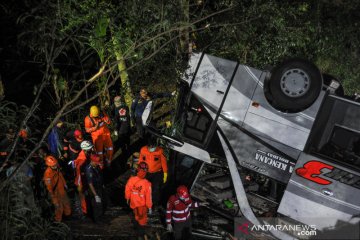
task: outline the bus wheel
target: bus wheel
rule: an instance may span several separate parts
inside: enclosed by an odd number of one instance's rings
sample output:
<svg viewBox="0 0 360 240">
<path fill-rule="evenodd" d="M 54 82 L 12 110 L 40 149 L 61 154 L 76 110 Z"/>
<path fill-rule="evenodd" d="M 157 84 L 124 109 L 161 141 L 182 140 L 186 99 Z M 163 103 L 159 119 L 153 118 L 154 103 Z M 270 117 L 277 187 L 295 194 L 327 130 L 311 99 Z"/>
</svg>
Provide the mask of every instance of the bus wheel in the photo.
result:
<svg viewBox="0 0 360 240">
<path fill-rule="evenodd" d="M 269 92 L 271 96 L 271 104 L 280 111 L 295 112 L 302 111 L 310 106 L 317 98 L 322 88 L 323 81 L 322 80 L 322 76 L 318 68 L 313 63 L 300 59 L 290 59 L 277 66 L 272 72 L 268 84 Z"/>
</svg>

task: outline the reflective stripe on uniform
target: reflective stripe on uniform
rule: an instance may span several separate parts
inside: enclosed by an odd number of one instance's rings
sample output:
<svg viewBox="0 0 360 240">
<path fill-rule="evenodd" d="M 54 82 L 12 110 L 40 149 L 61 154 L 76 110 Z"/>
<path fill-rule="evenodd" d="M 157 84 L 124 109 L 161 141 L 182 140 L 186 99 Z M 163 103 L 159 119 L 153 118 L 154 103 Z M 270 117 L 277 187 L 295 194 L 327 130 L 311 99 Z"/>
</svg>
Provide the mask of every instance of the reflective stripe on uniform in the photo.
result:
<svg viewBox="0 0 360 240">
<path fill-rule="evenodd" d="M 105 148 L 105 150 L 113 150 L 113 147 L 108 147 L 110 148 Z"/>
<path fill-rule="evenodd" d="M 183 213 L 187 213 L 189 211 L 189 207 L 188 207 L 184 210 L 177 211 L 179 210 L 173 210 L 173 213 L 179 214 Z"/>
<path fill-rule="evenodd" d="M 173 217 L 171 218 L 175 221 L 184 221 L 188 219 L 190 215 L 190 211 L 187 216 L 182 218 L 179 218 Z"/>
<path fill-rule="evenodd" d="M 102 155 L 103 155 L 103 152 L 97 152 L 97 154 Z"/>
</svg>

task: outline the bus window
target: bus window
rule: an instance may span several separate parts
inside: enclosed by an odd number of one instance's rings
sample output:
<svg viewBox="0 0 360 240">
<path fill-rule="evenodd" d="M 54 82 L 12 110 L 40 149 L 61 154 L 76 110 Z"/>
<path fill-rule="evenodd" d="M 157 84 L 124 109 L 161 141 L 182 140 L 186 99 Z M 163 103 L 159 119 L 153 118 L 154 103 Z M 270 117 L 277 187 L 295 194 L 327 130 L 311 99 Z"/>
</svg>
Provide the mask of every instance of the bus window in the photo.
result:
<svg viewBox="0 0 360 240">
<path fill-rule="evenodd" d="M 175 156 L 176 161 L 175 166 L 176 171 L 175 174 L 175 180 L 178 186 L 182 184 L 186 185 L 191 185 L 192 181 L 196 178 L 197 173 L 201 166 L 203 162 L 197 160 L 189 156 L 185 155 L 181 153 L 176 153 L 176 158 Z"/>
<path fill-rule="evenodd" d="M 311 153 L 316 153 L 343 164 L 352 166 L 360 169 L 360 104 L 349 100 L 330 95 L 327 97 L 318 113 L 317 118 L 308 141 L 308 148 Z"/>
<path fill-rule="evenodd" d="M 196 142 L 196 143 L 203 144 L 211 125 L 212 121 L 212 119 L 210 115 L 199 101 L 193 96 L 192 95 L 190 101 L 186 115 L 187 114 L 183 131 L 184 138 L 185 137 Z"/>
<path fill-rule="evenodd" d="M 360 144 L 360 132 L 355 131 L 351 129 L 341 126 L 335 125 L 329 141 L 324 145 L 320 151 L 320 153 L 329 157 L 348 164 L 355 166 L 360 167 L 360 150 L 359 152 Z"/>
</svg>

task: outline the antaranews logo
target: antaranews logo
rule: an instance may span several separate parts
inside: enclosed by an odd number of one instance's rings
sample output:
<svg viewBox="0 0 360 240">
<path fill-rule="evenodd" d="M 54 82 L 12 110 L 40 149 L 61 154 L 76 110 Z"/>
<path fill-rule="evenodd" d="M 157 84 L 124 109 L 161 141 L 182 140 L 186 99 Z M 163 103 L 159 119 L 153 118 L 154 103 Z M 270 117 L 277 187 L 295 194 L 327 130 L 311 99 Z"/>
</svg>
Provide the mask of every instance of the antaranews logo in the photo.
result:
<svg viewBox="0 0 360 240">
<path fill-rule="evenodd" d="M 280 231 L 293 236 L 297 238 L 306 238 L 313 237 L 317 235 L 317 229 L 315 225 L 295 224 L 286 222 L 278 218 L 264 218 L 260 220 L 261 224 L 255 225 L 243 218 L 237 218 L 235 221 L 235 237 L 238 239 L 252 239 L 260 236 L 267 236 L 265 235 L 271 236 L 271 232 L 276 231 Z"/>
</svg>

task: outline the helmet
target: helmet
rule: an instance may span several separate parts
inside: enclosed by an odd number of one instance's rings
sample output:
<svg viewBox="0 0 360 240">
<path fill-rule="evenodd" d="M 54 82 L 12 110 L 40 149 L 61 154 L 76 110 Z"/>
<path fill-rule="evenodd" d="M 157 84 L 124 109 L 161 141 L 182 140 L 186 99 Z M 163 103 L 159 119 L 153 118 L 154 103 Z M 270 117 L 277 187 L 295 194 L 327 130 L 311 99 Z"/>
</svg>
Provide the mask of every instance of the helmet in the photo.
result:
<svg viewBox="0 0 360 240">
<path fill-rule="evenodd" d="M 186 186 L 182 185 L 180 185 L 177 189 L 177 193 L 180 198 L 184 199 L 189 198 L 189 192 Z"/>
<path fill-rule="evenodd" d="M 91 162 L 93 162 L 97 164 L 100 164 L 101 162 L 100 156 L 97 154 L 91 154 L 90 157 Z"/>
<path fill-rule="evenodd" d="M 52 167 L 56 166 L 58 162 L 56 158 L 50 155 L 51 156 L 47 156 L 45 159 L 45 162 L 47 166 Z"/>
<path fill-rule="evenodd" d="M 146 171 L 147 173 L 148 169 L 148 164 L 144 162 L 140 162 L 138 165 L 137 171 L 138 169 L 138 171 L 141 170 Z"/>
<path fill-rule="evenodd" d="M 83 136 L 81 130 L 76 129 L 74 132 L 74 136 L 76 139 L 83 140 Z"/>
<path fill-rule="evenodd" d="M 28 131 L 25 129 L 21 129 L 19 132 L 19 136 L 24 139 L 27 139 L 28 135 Z"/>
<path fill-rule="evenodd" d="M 89 141 L 85 140 L 86 141 L 82 141 L 80 145 L 81 149 L 84 150 L 89 150 L 93 148 L 93 144 Z"/>
<path fill-rule="evenodd" d="M 91 105 L 90 112 L 91 117 L 98 117 L 99 115 L 99 108 L 97 106 L 93 105 L 92 107 Z"/>
</svg>

